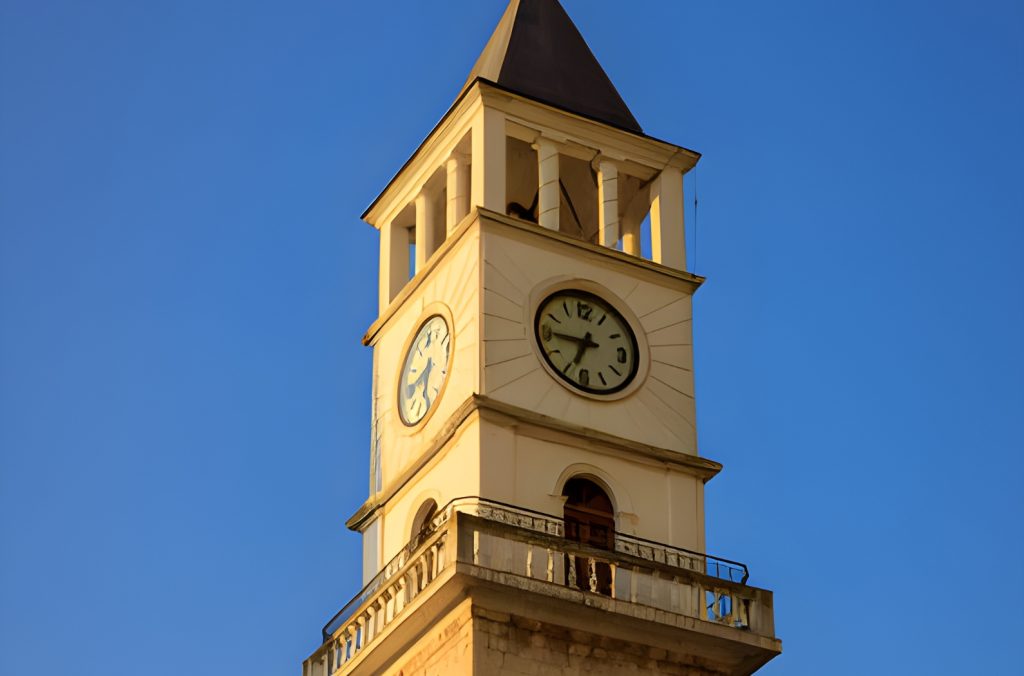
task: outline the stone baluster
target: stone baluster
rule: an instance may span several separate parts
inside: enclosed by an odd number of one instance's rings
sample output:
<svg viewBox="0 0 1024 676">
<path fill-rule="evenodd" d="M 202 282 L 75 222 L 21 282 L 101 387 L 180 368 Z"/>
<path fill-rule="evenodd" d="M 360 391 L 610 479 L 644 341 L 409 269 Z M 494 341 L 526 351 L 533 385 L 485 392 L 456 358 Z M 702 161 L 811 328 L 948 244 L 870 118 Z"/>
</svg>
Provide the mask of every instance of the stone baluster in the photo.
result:
<svg viewBox="0 0 1024 676">
<path fill-rule="evenodd" d="M 348 626 L 341 636 L 341 659 L 339 664 L 345 664 L 351 659 L 353 651 L 353 636 L 350 632 Z"/>
<path fill-rule="evenodd" d="M 411 568 L 404 577 L 404 583 L 406 590 L 404 603 L 406 604 L 410 603 L 415 599 L 416 593 L 416 584 L 415 569 Z"/>
<path fill-rule="evenodd" d="M 427 554 L 429 558 L 429 576 L 428 583 L 433 581 L 438 576 L 438 567 L 437 546 L 436 541 L 428 550 Z"/>
<path fill-rule="evenodd" d="M 382 596 L 384 607 L 384 613 L 385 625 L 391 622 L 396 614 L 394 599 L 395 601 L 394 589 L 394 585 L 389 585 L 382 590 Z"/>
<path fill-rule="evenodd" d="M 388 624 L 387 605 L 387 598 L 386 594 L 382 594 L 376 604 L 377 611 L 376 613 L 377 625 L 375 631 L 375 635 L 379 635 Z"/>
<path fill-rule="evenodd" d="M 408 586 L 406 582 L 406 578 L 404 576 L 395 582 L 396 597 L 395 598 L 395 613 L 396 615 L 402 611 L 406 603 Z"/>
<path fill-rule="evenodd" d="M 446 549 L 447 533 L 443 533 L 439 538 L 435 546 L 436 548 L 436 556 L 438 560 L 437 568 L 439 571 L 444 569 L 446 562 Z"/>
<path fill-rule="evenodd" d="M 357 620 L 356 643 L 354 653 L 356 653 L 366 645 L 367 641 L 367 625 L 366 623 L 367 615 L 364 611 Z"/>
</svg>

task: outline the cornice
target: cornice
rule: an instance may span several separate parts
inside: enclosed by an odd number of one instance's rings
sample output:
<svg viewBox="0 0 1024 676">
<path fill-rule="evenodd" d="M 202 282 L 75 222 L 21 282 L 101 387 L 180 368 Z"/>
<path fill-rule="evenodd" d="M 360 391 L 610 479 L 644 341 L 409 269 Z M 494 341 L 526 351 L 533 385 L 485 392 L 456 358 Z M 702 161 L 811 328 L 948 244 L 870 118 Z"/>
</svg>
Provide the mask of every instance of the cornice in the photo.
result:
<svg viewBox="0 0 1024 676">
<path fill-rule="evenodd" d="M 693 475 L 707 482 L 721 471 L 723 465 L 712 460 L 646 444 L 564 421 L 474 393 L 452 415 L 444 427 L 426 446 L 418 462 L 405 471 L 387 490 L 364 503 L 345 523 L 349 529 L 359 531 L 370 521 L 371 517 L 392 499 L 421 471 L 444 450 L 468 420 L 475 415 L 506 426 L 519 427 L 526 435 L 551 434 L 562 436 L 565 441 L 585 441 L 587 448 L 604 454 L 620 456 L 627 455 L 634 460 L 638 458 Z"/>
<path fill-rule="evenodd" d="M 667 166 L 675 166 L 685 173 L 697 164 L 701 156 L 699 152 L 644 134 L 620 128 L 564 109 L 541 100 L 512 91 L 479 76 L 454 102 L 360 217 L 378 229 L 390 205 L 401 192 L 401 179 L 412 169 L 422 170 L 426 158 L 447 140 L 460 123 L 468 125 L 476 106 L 480 104 L 498 107 L 509 115 L 511 121 L 528 126 L 538 124 L 559 129 L 567 135 L 604 146 L 602 151 L 622 159 L 649 163 L 654 170 Z M 535 119 L 539 112 L 541 119 Z"/>
<path fill-rule="evenodd" d="M 432 256 L 422 270 L 413 277 L 389 305 L 370 326 L 362 339 L 362 343 L 368 346 L 374 343 L 377 336 L 390 320 L 473 227 L 478 222 L 492 224 L 560 246 L 568 246 L 580 250 L 586 254 L 601 257 L 616 265 L 624 265 L 667 280 L 684 283 L 692 294 L 706 281 L 705 277 L 668 267 L 655 262 L 541 227 L 534 223 L 478 207 L 470 212 Z"/>
</svg>

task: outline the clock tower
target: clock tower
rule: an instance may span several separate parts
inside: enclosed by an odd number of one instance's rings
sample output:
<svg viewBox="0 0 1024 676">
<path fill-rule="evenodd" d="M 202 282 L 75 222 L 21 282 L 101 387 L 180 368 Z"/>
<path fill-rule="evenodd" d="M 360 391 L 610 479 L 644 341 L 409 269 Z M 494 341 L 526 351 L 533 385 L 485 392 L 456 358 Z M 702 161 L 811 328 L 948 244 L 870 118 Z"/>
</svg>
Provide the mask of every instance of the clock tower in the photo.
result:
<svg viewBox="0 0 1024 676">
<path fill-rule="evenodd" d="M 362 217 L 380 232 L 379 316 L 363 338 L 373 351 L 370 496 L 346 524 L 363 539 L 363 590 L 322 629 L 322 644 L 303 665 L 304 676 L 343 674 L 751 674 L 782 650 L 775 635 L 771 592 L 749 586 L 747 566 L 705 552 L 704 486 L 722 466 L 698 454 L 692 348 L 692 297 L 704 280 L 686 270 L 682 176 L 698 163 L 699 153 L 646 135 L 557 0 L 512 0 L 453 105 Z"/>
</svg>

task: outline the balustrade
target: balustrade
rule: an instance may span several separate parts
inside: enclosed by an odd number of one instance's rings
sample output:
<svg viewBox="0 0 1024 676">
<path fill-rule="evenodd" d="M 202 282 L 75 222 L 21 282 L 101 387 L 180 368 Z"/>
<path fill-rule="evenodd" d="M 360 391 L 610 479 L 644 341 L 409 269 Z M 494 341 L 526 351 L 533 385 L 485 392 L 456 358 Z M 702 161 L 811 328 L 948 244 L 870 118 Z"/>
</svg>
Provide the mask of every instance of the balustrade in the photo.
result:
<svg viewBox="0 0 1024 676">
<path fill-rule="evenodd" d="M 515 575 L 525 580 L 550 583 L 628 603 L 751 631 L 764 636 L 774 636 L 772 608 L 763 602 L 763 591 L 746 586 L 747 569 L 741 564 L 624 535 L 616 535 L 613 550 L 598 549 L 565 539 L 563 522 L 555 517 L 473 498 L 454 501 L 435 516 L 426 532 L 412 542 L 418 546 L 405 548 L 324 629 L 324 644 L 304 665 L 303 676 L 330 676 L 342 670 L 404 614 L 405 609 L 454 563 L 472 565 L 465 574 L 483 576 L 493 572 Z M 613 604 L 608 610 L 623 612 Z"/>
</svg>

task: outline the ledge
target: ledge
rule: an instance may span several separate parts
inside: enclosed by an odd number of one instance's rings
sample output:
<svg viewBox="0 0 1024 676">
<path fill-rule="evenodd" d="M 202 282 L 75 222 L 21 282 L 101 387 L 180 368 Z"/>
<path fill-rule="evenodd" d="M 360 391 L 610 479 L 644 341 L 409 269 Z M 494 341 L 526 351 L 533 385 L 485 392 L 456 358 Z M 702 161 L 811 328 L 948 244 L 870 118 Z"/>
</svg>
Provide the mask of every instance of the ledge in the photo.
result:
<svg viewBox="0 0 1024 676">
<path fill-rule="evenodd" d="M 487 222 L 535 237 L 561 243 L 597 256 L 667 278 L 684 283 L 692 294 L 706 281 L 705 277 L 672 268 L 653 261 L 589 242 L 544 228 L 534 223 L 505 215 L 480 207 L 474 207 L 428 260 L 423 269 L 415 274 L 367 330 L 362 340 L 363 345 L 371 346 L 381 330 L 407 300 L 425 281 L 447 255 L 477 223 Z"/>
<path fill-rule="evenodd" d="M 322 629 L 323 643 L 304 664 L 304 675 L 376 673 L 409 648 L 450 606 L 471 597 L 497 621 L 506 621 L 512 615 L 564 629 L 596 632 L 598 636 L 664 649 L 687 656 L 715 673 L 747 675 L 780 653 L 782 646 L 775 634 L 772 592 L 709 574 L 712 564 L 726 560 L 643 540 L 635 551 L 629 546 L 633 538 L 617 534 L 614 549 L 596 549 L 566 538 L 560 518 L 472 498 L 459 498 L 440 511 L 431 524 Z M 608 586 L 599 591 L 597 569 L 604 569 Z M 577 571 L 590 569 L 590 577 L 579 577 Z"/>
<path fill-rule="evenodd" d="M 357 532 L 368 522 L 375 512 L 382 508 L 432 459 L 446 446 L 466 420 L 474 413 L 502 417 L 509 423 L 528 425 L 584 439 L 601 447 L 593 449 L 605 453 L 628 453 L 666 464 L 702 479 L 705 483 L 718 474 L 723 468 L 722 464 L 712 460 L 646 444 L 570 423 L 493 399 L 484 395 L 474 394 L 459 407 L 439 433 L 429 443 L 418 461 L 408 469 L 378 497 L 367 500 L 346 522 L 346 527 Z"/>
</svg>

